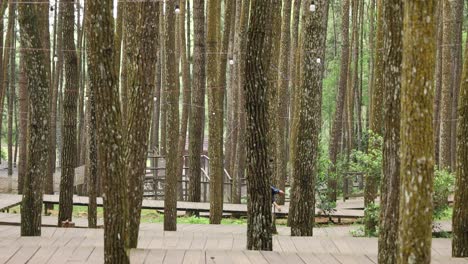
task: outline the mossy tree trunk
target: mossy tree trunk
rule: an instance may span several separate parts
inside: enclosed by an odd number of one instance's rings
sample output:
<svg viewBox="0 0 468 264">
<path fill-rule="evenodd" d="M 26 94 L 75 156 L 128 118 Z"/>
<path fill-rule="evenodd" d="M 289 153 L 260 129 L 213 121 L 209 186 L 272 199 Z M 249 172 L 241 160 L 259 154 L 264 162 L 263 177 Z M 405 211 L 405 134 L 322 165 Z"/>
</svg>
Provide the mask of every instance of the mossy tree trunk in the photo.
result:
<svg viewBox="0 0 468 264">
<path fill-rule="evenodd" d="M 24 179 L 23 198 L 21 206 L 21 236 L 37 236 L 41 235 L 41 219 L 42 199 L 44 183 L 48 170 L 48 158 L 49 114 L 49 80 L 47 75 L 46 68 L 41 66 L 47 63 L 47 59 L 46 55 L 42 50 L 42 37 L 40 32 L 35 28 L 40 18 L 39 14 L 34 4 L 26 3 L 21 3 L 18 8 L 19 12 L 19 23 L 21 32 L 20 37 L 21 46 L 24 51 L 24 63 L 27 76 L 28 84 L 27 83 L 29 98 L 28 102 L 30 109 L 28 128 L 28 138 L 27 171 Z"/>
<path fill-rule="evenodd" d="M 221 224 L 223 201 L 223 177 L 224 173 L 223 168 L 223 116 L 224 88 L 218 87 L 219 71 L 219 51 L 221 4 L 219 0 L 210 0 L 207 2 L 206 43 L 207 82 L 208 90 L 209 142 L 208 150 L 210 159 L 209 163 L 210 171 L 210 182 L 209 186 L 210 202 L 210 224 Z"/>
<path fill-rule="evenodd" d="M 433 107 L 434 91 L 434 80 L 436 41 L 436 0 L 405 0 L 404 4 L 403 57 L 401 105 L 401 163 L 400 174 L 401 178 L 400 201 L 400 219 L 398 246 L 398 263 L 430 263 L 431 257 L 432 222 L 432 199 L 434 168 Z"/>
<path fill-rule="evenodd" d="M 96 78 L 90 78 L 90 87 L 95 89 L 96 109 L 96 113 L 99 171 L 102 180 L 104 208 L 104 263 L 129 263 L 129 258 L 125 249 L 126 223 L 128 211 L 127 191 L 124 171 L 124 148 L 123 144 L 121 107 L 119 97 L 118 76 L 115 70 L 114 31 L 112 12 L 112 1 L 87 1 L 86 19 L 87 23 L 86 27 L 88 35 L 86 44 L 88 57 L 88 73 Z"/>
<path fill-rule="evenodd" d="M 315 211 L 315 182 L 318 172 L 319 139 L 321 127 L 322 86 L 325 61 L 328 9 L 328 1 L 325 0 L 315 1 L 316 7 L 316 11 L 312 12 L 304 10 L 303 15 L 302 40 L 302 51 L 304 55 L 302 58 L 301 82 L 299 98 L 299 120 L 296 129 L 302 132 L 297 134 L 297 138 L 291 138 L 296 141 L 297 151 L 293 169 L 293 176 L 294 180 L 292 190 L 291 207 L 297 207 L 293 210 L 294 214 L 290 217 L 291 233 L 292 236 L 312 236 Z M 309 1 L 304 1 L 304 9 L 310 5 Z"/>
<path fill-rule="evenodd" d="M 460 93 L 458 108 L 458 122 L 457 135 L 458 139 L 457 146 L 457 161 L 456 178 L 454 204 L 453 215 L 453 230 L 452 253 L 452 257 L 468 257 L 468 211 L 466 206 L 468 203 L 468 56 L 465 56 L 463 75 L 461 80 Z M 468 40 L 467 43 L 465 50 L 466 52 L 468 49 Z"/>
<path fill-rule="evenodd" d="M 140 221 L 147 153 L 149 142 L 149 135 L 151 123 L 151 118 L 153 102 L 152 97 L 155 84 L 155 80 L 157 52 L 159 41 L 159 8 L 160 4 L 156 2 L 135 2 L 133 3 L 127 3 L 127 9 L 128 19 L 133 16 L 137 18 L 133 22 L 128 24 L 128 45 L 127 61 L 129 65 L 128 85 L 128 97 L 129 101 L 125 137 L 125 154 L 126 174 L 128 194 L 128 203 L 129 207 L 127 229 L 127 248 L 137 248 Z"/>
<path fill-rule="evenodd" d="M 400 160 L 399 156 L 400 140 L 400 106 L 402 54 L 403 6 L 403 0 L 389 0 L 384 3 L 384 49 L 389 52 L 384 53 L 384 67 L 383 71 L 384 75 L 384 135 L 383 154 L 383 171 L 381 187 L 380 225 L 378 251 L 379 263 L 386 263 L 391 264 L 397 262 L 397 246 L 396 242 L 398 237 L 399 209 L 400 183 Z"/>
</svg>

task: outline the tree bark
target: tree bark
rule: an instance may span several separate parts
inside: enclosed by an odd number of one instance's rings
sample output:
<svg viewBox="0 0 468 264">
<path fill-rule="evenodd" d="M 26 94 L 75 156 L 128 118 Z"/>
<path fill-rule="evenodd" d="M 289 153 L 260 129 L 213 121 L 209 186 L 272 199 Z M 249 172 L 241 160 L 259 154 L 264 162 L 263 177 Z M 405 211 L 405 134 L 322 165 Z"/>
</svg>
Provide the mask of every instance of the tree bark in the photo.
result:
<svg viewBox="0 0 468 264">
<path fill-rule="evenodd" d="M 220 16 L 221 3 L 217 0 L 209 0 L 207 3 L 207 18 L 206 53 L 207 67 L 206 69 L 207 75 L 209 118 L 209 142 L 208 150 L 210 159 L 209 163 L 210 173 L 210 182 L 209 186 L 210 200 L 210 224 L 220 224 L 222 219 L 223 197 L 223 178 L 224 174 L 223 159 L 223 112 L 224 87 L 218 87 L 219 71 L 218 49 L 220 36 Z"/>
<path fill-rule="evenodd" d="M 133 30 L 128 33 L 129 54 L 128 61 L 131 70 L 129 73 L 129 100 L 127 125 L 125 136 L 126 150 L 125 157 L 127 186 L 128 190 L 128 202 L 129 206 L 127 230 L 127 248 L 137 248 L 140 221 L 147 152 L 149 141 L 149 135 L 151 123 L 151 116 L 153 100 L 150 99 L 153 93 L 155 84 L 155 71 L 159 38 L 158 32 L 159 26 L 159 3 L 155 2 L 136 2 L 134 3 L 127 3 L 127 14 L 136 17 L 134 28 L 129 22 L 128 29 Z"/>
<path fill-rule="evenodd" d="M 379 238 L 378 251 L 379 263 L 386 263 L 391 264 L 397 262 L 397 244 L 394 242 L 398 240 L 399 206 L 400 188 L 400 160 L 399 156 L 400 142 L 400 105 L 402 54 L 403 47 L 402 42 L 403 20 L 403 0 L 391 0 L 385 2 L 383 7 L 384 11 L 383 17 L 384 21 L 384 50 L 386 50 L 383 57 L 384 65 L 383 73 L 384 77 L 383 83 L 384 97 L 384 129 L 383 160 L 383 170 L 381 188 L 381 201 Z"/>
<path fill-rule="evenodd" d="M 436 5 L 434 0 L 405 0 L 404 5 L 403 53 L 401 112 L 401 165 L 400 172 L 401 178 L 400 201 L 400 215 L 398 259 L 398 263 L 431 263 L 432 199 L 434 168 L 434 144 L 432 119 L 433 115 L 434 83 L 436 31 L 436 22 L 435 17 Z"/>
<path fill-rule="evenodd" d="M 271 193 L 270 189 L 271 175 L 268 156 L 267 136 L 268 126 L 268 117 L 266 112 L 268 104 L 267 99 L 267 81 L 265 77 L 267 73 L 266 54 L 268 46 L 272 44 L 266 41 L 271 37 L 267 35 L 266 25 L 271 15 L 271 1 L 263 1 L 253 0 L 251 3 L 251 12 L 247 34 L 247 45 L 245 74 L 246 78 L 244 87 L 245 93 L 245 109 L 247 117 L 246 136 L 247 168 L 247 190 L 249 198 L 248 205 L 247 250 L 272 250 L 271 215 Z"/>
<path fill-rule="evenodd" d="M 63 43 L 65 62 L 65 68 L 66 76 L 65 80 L 66 84 L 64 92 L 65 93 L 64 100 L 63 133 L 63 142 L 60 189 L 58 226 L 62 226 L 62 222 L 67 221 L 72 221 L 73 203 L 74 179 L 75 174 L 74 170 L 76 165 L 77 153 L 76 149 L 77 139 L 76 130 L 77 132 L 77 103 L 79 95 L 78 79 L 78 60 L 74 38 L 74 23 L 75 19 L 73 1 L 71 0 L 62 0 L 61 8 L 59 13 L 62 20 L 64 42 Z"/>
<path fill-rule="evenodd" d="M 458 139 L 457 146 L 457 161 L 455 191 L 452 223 L 453 229 L 452 254 L 453 257 L 468 257 L 468 211 L 466 207 L 468 200 L 468 135 L 468 56 L 465 56 L 463 74 L 460 87 L 460 94 L 458 108 L 458 122 L 457 135 Z M 468 40 L 465 49 L 466 52 L 468 49 Z"/>
<path fill-rule="evenodd" d="M 322 85 L 325 61 L 326 41 L 327 32 L 328 4 L 327 0 L 314 1 L 316 5 L 316 12 L 305 11 L 307 2 L 304 2 L 303 22 L 302 31 L 302 51 L 304 55 L 302 59 L 301 83 L 298 106 L 300 110 L 297 130 L 302 132 L 297 134 L 297 138 L 291 138 L 296 141 L 297 151 L 293 172 L 294 180 L 292 190 L 291 206 L 296 208 L 292 210 L 294 212 L 290 219 L 291 231 L 291 236 L 313 236 L 313 231 L 315 208 L 315 179 L 318 173 L 319 139 L 321 127 L 321 117 Z"/>
<path fill-rule="evenodd" d="M 88 134 L 88 166 L 87 170 L 88 172 L 88 176 L 87 189 L 89 198 L 88 213 L 88 228 L 97 228 L 97 203 L 96 199 L 98 195 L 98 169 L 97 150 L 96 111 L 95 87 L 90 86 L 96 83 L 95 80 L 90 80 L 88 88 L 88 102 L 87 106 L 89 107 L 88 111 L 88 126 L 87 130 Z M 94 76 L 90 74 L 89 79 L 94 78 Z"/>
<path fill-rule="evenodd" d="M 289 76 L 290 68 L 290 59 L 291 39 L 290 35 L 291 21 L 291 8 L 292 1 L 284 1 L 282 13 L 283 11 L 281 26 L 281 40 L 279 60 L 278 66 L 279 68 L 277 84 L 277 110 L 276 121 L 277 127 L 276 132 L 276 173 L 275 177 L 278 183 L 277 187 L 282 190 L 285 190 L 285 188 L 287 177 L 287 149 L 288 105 L 287 103 L 289 83 L 287 76 Z M 284 204 L 284 197 L 278 199 L 279 204 Z"/>
<path fill-rule="evenodd" d="M 350 5 L 349 0 L 344 0 L 342 3 L 342 38 L 341 65 L 339 86 L 338 90 L 336 108 L 332 129 L 329 152 L 331 164 L 331 173 L 336 174 L 336 168 L 339 149 L 339 144 L 343 129 L 343 115 L 345 103 L 347 82 L 347 76 L 349 64 L 349 11 Z M 330 178 L 328 182 L 329 199 L 332 201 L 336 201 L 337 197 L 337 175 L 333 175 L 334 178 Z"/>
<path fill-rule="evenodd" d="M 8 168 L 8 175 L 11 176 L 13 175 L 13 118 L 15 91 L 16 81 L 15 83 L 16 75 L 16 59 L 15 61 L 16 53 L 16 32 L 14 32 L 12 36 L 10 45 L 11 49 L 9 63 L 10 68 L 9 73 L 9 83 L 8 108 Z M 16 5 L 12 3 L 9 8 L 12 12 L 14 27 L 15 29 L 15 15 Z"/>
<path fill-rule="evenodd" d="M 48 169 L 48 145 L 49 121 L 49 80 L 47 76 L 46 68 L 41 66 L 47 64 L 47 58 L 45 53 L 41 50 L 43 46 L 41 33 L 35 28 L 40 18 L 39 14 L 34 4 L 22 3 L 19 7 L 19 21 L 21 33 L 20 39 L 22 48 L 24 52 L 24 60 L 25 70 L 27 74 L 30 112 L 28 126 L 28 156 L 27 171 L 24 179 L 23 198 L 21 208 L 21 236 L 41 236 L 41 216 L 43 188 Z"/>
<path fill-rule="evenodd" d="M 28 119 L 28 87 L 24 57 L 24 53 L 23 50 L 20 54 L 20 67 L 18 99 L 19 109 L 19 139 L 18 137 L 19 145 L 19 151 L 18 174 L 18 194 L 23 194 L 24 181 L 27 167 L 27 157 Z"/>
<path fill-rule="evenodd" d="M 118 77 L 115 70 L 114 33 L 112 10 L 112 3 L 108 1 L 88 1 L 87 6 L 87 23 L 94 23 L 85 25 L 88 31 L 87 41 L 88 67 L 89 74 L 97 78 L 90 78 L 90 87 L 95 88 L 96 109 L 96 115 L 99 171 L 103 186 L 104 216 L 104 263 L 129 263 L 129 258 L 125 249 L 126 221 L 128 212 L 126 183 L 124 171 L 124 152 L 122 138 L 122 125 L 118 83 Z"/>
<path fill-rule="evenodd" d="M 454 83 L 452 72 L 454 69 L 452 62 L 453 59 L 454 61 L 452 44 L 454 32 L 454 28 L 453 1 L 449 0 L 443 0 L 442 9 L 443 7 L 443 34 L 442 57 L 442 82 L 440 114 L 440 132 L 439 155 L 439 167 L 442 169 L 451 169 L 451 122 L 452 116 L 451 112 L 452 102 L 452 87 Z"/>
<path fill-rule="evenodd" d="M 201 196 L 201 161 L 200 156 L 202 152 L 203 144 L 202 136 L 203 128 L 203 119 L 205 112 L 204 104 L 206 80 L 205 63 L 205 12 L 204 14 L 205 5 L 204 0 L 194 0 L 193 5 L 194 40 L 193 69 L 193 74 L 192 85 L 193 93 L 191 103 L 191 107 L 189 123 L 189 201 L 194 202 L 200 202 Z"/>
<path fill-rule="evenodd" d="M 165 193 L 164 231 L 175 231 L 177 228 L 176 222 L 177 216 L 177 195 L 178 165 L 180 153 L 177 153 L 178 149 L 179 127 L 179 92 L 177 88 L 178 78 L 176 64 L 176 55 L 175 53 L 176 47 L 175 43 L 176 33 L 175 3 L 166 3 L 165 22 L 165 64 L 166 68 L 165 81 L 165 91 L 167 115 L 166 123 L 167 133 L 166 177 Z"/>
</svg>

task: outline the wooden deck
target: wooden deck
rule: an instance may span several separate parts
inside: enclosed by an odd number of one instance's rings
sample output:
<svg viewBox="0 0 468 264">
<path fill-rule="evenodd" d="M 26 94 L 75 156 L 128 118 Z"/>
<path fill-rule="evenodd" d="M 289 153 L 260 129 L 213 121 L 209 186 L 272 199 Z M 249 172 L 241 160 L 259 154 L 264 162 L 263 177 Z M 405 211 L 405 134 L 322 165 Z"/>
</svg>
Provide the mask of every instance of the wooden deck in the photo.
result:
<svg viewBox="0 0 468 264">
<path fill-rule="evenodd" d="M 20 204 L 22 200 L 22 196 L 20 195 L 2 194 L 0 194 L 0 212 L 8 211 L 11 208 Z"/>
<path fill-rule="evenodd" d="M 162 225 L 146 224 L 140 229 L 139 249 L 131 251 L 131 263 L 264 263 L 342 263 L 377 263 L 377 238 L 359 238 L 336 236 L 342 231 L 324 232 L 317 229 L 314 237 L 292 237 L 284 235 L 273 236 L 274 252 L 254 252 L 245 250 L 246 240 L 245 225 L 242 231 L 238 226 L 179 225 L 179 232 L 166 232 L 162 230 Z M 44 227 L 42 237 L 19 237 L 19 226 L 0 226 L 0 263 L 103 263 L 103 229 L 50 228 Z M 450 239 L 433 239 L 432 254 L 434 263 L 468 263 L 468 259 L 450 259 Z M 325 228 L 325 230 L 332 230 L 336 228 Z"/>
</svg>

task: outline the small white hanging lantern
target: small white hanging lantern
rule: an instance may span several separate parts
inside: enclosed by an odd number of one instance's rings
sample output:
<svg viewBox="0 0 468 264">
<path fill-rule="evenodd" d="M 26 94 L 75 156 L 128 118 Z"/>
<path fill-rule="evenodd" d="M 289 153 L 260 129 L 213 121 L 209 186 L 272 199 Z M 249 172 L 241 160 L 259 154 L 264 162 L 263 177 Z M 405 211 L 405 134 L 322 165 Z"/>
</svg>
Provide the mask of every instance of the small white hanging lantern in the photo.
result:
<svg viewBox="0 0 468 264">
<path fill-rule="evenodd" d="M 229 59 L 229 64 L 232 65 L 234 65 L 234 59 L 232 58 Z"/>
<path fill-rule="evenodd" d="M 154 96 L 153 100 L 155 103 L 158 99 L 156 96 Z"/>
<path fill-rule="evenodd" d="M 56 61 L 57 63 L 58 59 L 57 54 L 56 56 L 55 54 L 53 59 L 55 63 Z"/>
<path fill-rule="evenodd" d="M 175 13 L 178 14 L 180 13 L 180 10 L 179 5 L 176 5 L 175 8 Z"/>
<path fill-rule="evenodd" d="M 319 58 L 316 59 L 317 64 L 321 64 L 321 59 Z"/>
<path fill-rule="evenodd" d="M 316 10 L 316 6 L 314 2 L 312 2 L 310 6 L 311 7 L 309 7 L 311 12 L 315 12 Z"/>
</svg>

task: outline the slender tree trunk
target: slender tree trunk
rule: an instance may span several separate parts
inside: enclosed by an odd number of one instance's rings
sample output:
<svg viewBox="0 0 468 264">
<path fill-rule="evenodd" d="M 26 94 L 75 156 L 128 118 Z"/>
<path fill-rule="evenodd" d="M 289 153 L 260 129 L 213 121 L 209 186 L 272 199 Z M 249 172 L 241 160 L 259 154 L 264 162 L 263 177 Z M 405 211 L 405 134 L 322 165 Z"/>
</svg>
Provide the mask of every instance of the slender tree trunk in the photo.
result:
<svg viewBox="0 0 468 264">
<path fill-rule="evenodd" d="M 434 0 L 405 0 L 404 5 L 403 53 L 401 112 L 401 167 L 400 212 L 398 248 L 398 263 L 431 263 L 432 199 L 434 168 L 434 145 L 432 120 L 433 116 L 435 55 L 436 47 L 436 22 L 435 17 L 436 5 Z"/>
<path fill-rule="evenodd" d="M 456 169 L 457 127 L 457 119 L 458 115 L 457 111 L 461 77 L 463 68 L 463 60 L 462 56 L 463 52 L 462 45 L 463 26 L 464 0 L 455 0 L 453 4 L 454 20 L 453 40 L 452 41 L 453 55 L 454 59 L 452 61 L 454 69 L 452 72 L 453 76 L 452 95 L 451 120 L 450 124 L 451 126 L 451 134 L 450 138 L 451 142 L 451 168 Z"/>
<path fill-rule="evenodd" d="M 19 108 L 19 135 L 18 139 L 19 143 L 19 151 L 18 174 L 18 193 L 23 194 L 24 181 L 27 167 L 27 155 L 28 121 L 28 87 L 24 57 L 24 50 L 20 54 L 20 69 L 18 94 L 19 94 L 18 100 Z"/>
<path fill-rule="evenodd" d="M 62 0 L 61 8 L 59 13 L 62 20 L 64 44 L 63 42 L 65 62 L 66 81 L 64 101 L 63 132 L 63 144 L 60 189 L 60 198 L 59 209 L 58 226 L 62 226 L 62 221 L 72 221 L 74 180 L 75 172 L 74 172 L 77 156 L 76 146 L 77 142 L 77 137 L 76 133 L 77 129 L 77 101 L 79 96 L 78 77 L 78 60 L 74 38 L 74 24 L 75 18 L 73 0 Z"/>
<path fill-rule="evenodd" d="M 180 0 L 180 8 L 178 28 L 179 45 L 180 55 L 182 80 L 183 92 L 183 105 L 181 118 L 180 131 L 178 146 L 178 152 L 180 156 L 178 174 L 182 178 L 184 170 L 183 167 L 185 167 L 184 160 L 184 156 L 186 144 L 187 136 L 188 125 L 188 121 L 191 99 L 190 65 L 189 65 L 187 53 L 187 42 L 185 36 L 185 30 L 186 4 L 186 0 Z M 184 183 L 182 180 L 180 191 L 180 197 L 179 199 L 183 200 L 184 198 L 183 192 L 184 188 Z M 187 186 L 185 186 L 186 191 L 188 191 Z"/>
<path fill-rule="evenodd" d="M 245 102 L 244 95 L 246 56 L 247 29 L 250 10 L 250 1 L 242 1 L 241 12 L 239 22 L 239 28 L 235 30 L 237 35 L 234 39 L 238 42 L 234 44 L 235 46 L 235 66 L 237 69 L 234 76 L 237 96 L 237 107 L 235 110 L 237 114 L 236 120 L 237 126 L 235 138 L 237 138 L 236 143 L 236 150 L 233 159 L 233 203 L 241 203 L 242 184 L 245 174 L 246 152 L 245 132 L 246 124 L 246 117 L 244 107 Z"/>
<path fill-rule="evenodd" d="M 166 155 L 167 141 L 167 136 L 166 138 L 167 130 L 166 128 L 167 124 L 167 109 L 168 105 L 166 99 L 166 71 L 167 73 L 166 64 L 166 47 L 165 41 L 162 41 L 161 44 L 160 58 L 161 58 L 161 94 L 160 125 L 160 134 L 161 132 L 160 141 L 161 139 L 160 146 L 160 155 L 164 156 Z M 164 6 L 160 11 L 160 32 L 161 36 L 166 36 L 165 28 L 166 22 L 165 23 L 166 18 L 164 14 Z"/>
<path fill-rule="evenodd" d="M 218 59 L 220 32 L 220 16 L 221 3 L 217 0 L 209 0 L 207 3 L 207 18 L 206 53 L 207 66 L 206 70 L 207 74 L 208 97 L 209 117 L 209 146 L 208 150 L 210 159 L 209 163 L 210 177 L 210 224 L 220 224 L 222 219 L 223 197 L 223 178 L 224 174 L 223 167 L 223 112 L 224 90 L 218 87 L 219 73 L 218 68 L 220 64 Z"/>
<path fill-rule="evenodd" d="M 343 130 L 343 115 L 345 103 L 347 82 L 347 75 L 349 64 L 349 11 L 350 5 L 349 0 L 344 0 L 342 3 L 342 38 L 341 65 L 339 86 L 338 90 L 336 108 L 332 129 L 329 152 L 331 164 L 331 173 L 332 175 L 328 182 L 329 195 L 329 199 L 336 202 L 337 196 L 337 181 L 336 169 L 339 147 L 340 138 Z"/>
<path fill-rule="evenodd" d="M 384 49 L 389 52 L 384 53 L 384 83 L 384 133 L 383 156 L 383 168 L 381 189 L 381 199 L 380 222 L 378 251 L 379 263 L 386 263 L 391 264 L 397 262 L 398 255 L 397 249 L 398 233 L 400 193 L 400 160 L 399 156 L 400 142 L 400 105 L 402 54 L 403 47 L 402 42 L 403 20 L 403 0 L 392 0 L 385 2 L 383 18 L 384 20 Z"/>
<path fill-rule="evenodd" d="M 16 53 L 16 32 L 14 32 L 12 37 L 10 46 L 11 48 L 10 59 L 9 84 L 8 107 L 8 167 L 8 175 L 11 176 L 13 175 L 13 116 L 15 95 L 15 91 L 16 81 L 15 83 L 16 75 L 16 59 L 15 61 Z M 10 7 L 13 11 L 13 21 L 15 22 L 15 8 L 13 3 Z M 16 27 L 14 22 L 14 29 Z"/>
<path fill-rule="evenodd" d="M 88 119 L 89 119 L 87 131 L 88 133 L 88 169 L 87 167 L 88 175 L 87 190 L 89 198 L 88 213 L 88 228 L 97 228 L 97 203 L 96 199 L 98 194 L 97 192 L 98 176 L 97 144 L 96 118 L 95 87 L 88 86 L 88 105 L 87 103 L 88 111 Z M 91 85 L 96 82 L 90 80 L 89 85 Z M 94 76 L 90 75 L 89 78 L 94 78 Z"/>
<path fill-rule="evenodd" d="M 193 7 L 194 39 L 193 76 L 192 82 L 193 94 L 191 102 L 191 107 L 189 123 L 189 197 L 189 201 L 194 202 L 200 202 L 201 196 L 201 188 L 200 184 L 201 180 L 201 161 L 200 157 L 203 146 L 203 138 L 202 134 L 203 130 L 204 109 L 205 88 L 206 84 L 205 73 L 205 15 L 204 11 L 205 7 L 204 0 L 194 0 Z"/>
<path fill-rule="evenodd" d="M 468 134 L 468 56 L 465 55 L 464 63 L 463 76 L 461 80 L 459 101 L 458 108 L 458 122 L 457 135 L 458 139 L 457 146 L 457 163 L 454 204 L 452 223 L 453 228 L 452 257 L 468 257 L 468 211 L 466 207 L 468 203 Z M 468 40 L 466 45 L 465 52 L 468 50 Z"/>
<path fill-rule="evenodd" d="M 438 1 L 437 22 L 437 53 L 436 57 L 435 84 L 435 89 L 434 112 L 434 129 L 435 151 L 435 158 L 436 164 L 439 164 L 439 160 L 440 138 L 440 112 L 442 88 L 442 63 L 443 33 L 443 7 L 442 9 L 443 2 Z"/>
<path fill-rule="evenodd" d="M 159 26 L 159 16 L 154 14 L 159 14 L 159 3 L 155 2 L 136 2 L 128 5 L 127 14 L 137 17 L 135 27 L 127 27 L 133 29 L 128 34 L 128 43 L 131 48 L 128 62 L 132 69 L 129 73 L 129 102 L 128 111 L 127 130 L 125 134 L 126 150 L 125 163 L 127 164 L 126 175 L 128 185 L 129 213 L 127 228 L 127 247 L 132 248 L 137 248 L 140 221 L 147 152 L 149 141 L 149 135 L 151 123 L 152 100 L 142 100 L 142 98 L 150 98 L 154 91 L 155 79 L 155 71 L 159 38 L 158 32 Z"/>
<path fill-rule="evenodd" d="M 303 11 L 302 44 L 302 51 L 304 55 L 302 59 L 302 73 L 300 92 L 300 100 L 298 105 L 300 112 L 297 130 L 302 132 L 297 134 L 297 138 L 291 138 L 296 141 L 297 151 L 293 172 L 294 182 L 293 182 L 291 206 L 296 208 L 292 210 L 294 213 L 291 217 L 290 223 L 292 236 L 312 236 L 315 211 L 315 179 L 318 173 L 318 169 L 319 139 L 321 127 L 321 117 L 322 83 L 323 79 L 326 45 L 328 14 L 328 0 L 314 1 L 316 5 L 316 12 Z M 307 2 L 304 2 L 304 8 L 307 8 Z"/>
<path fill-rule="evenodd" d="M 118 77 L 115 71 L 115 64 L 116 60 L 114 50 L 112 7 L 111 1 L 87 1 L 86 21 L 94 25 L 87 24 L 88 35 L 86 44 L 88 57 L 88 70 L 90 76 L 94 75 L 97 78 L 90 78 L 90 86 L 95 94 L 96 104 L 96 116 L 99 171 L 101 175 L 103 185 L 104 219 L 104 263 L 129 263 L 129 259 L 125 249 L 126 233 L 126 221 L 128 212 L 126 183 L 124 171 L 124 151 L 122 139 L 122 124 L 118 85 Z M 109 47 L 104 49 L 101 47 Z"/>
<path fill-rule="evenodd" d="M 48 154 L 49 112 L 49 81 L 45 67 L 39 66 L 47 64 L 47 58 L 45 53 L 40 49 L 43 47 L 41 34 L 35 27 L 38 23 L 40 16 L 34 4 L 22 3 L 19 7 L 19 21 L 21 33 L 21 46 L 24 51 L 24 60 L 25 70 L 28 77 L 28 86 L 30 113 L 28 125 L 28 156 L 27 171 L 24 178 L 23 198 L 21 208 L 21 236 L 41 236 L 41 216 L 43 188 L 48 169 Z"/>
<path fill-rule="evenodd" d="M 175 52 L 176 48 L 175 42 L 176 34 L 176 30 L 175 3 L 166 3 L 165 22 L 165 66 L 166 70 L 165 79 L 165 91 L 167 115 L 166 123 L 167 133 L 166 177 L 165 194 L 164 200 L 165 202 L 164 219 L 164 231 L 175 231 L 177 228 L 176 223 L 177 213 L 176 209 L 177 203 L 177 186 L 179 153 L 177 153 L 178 149 L 179 127 L 179 92 L 177 88 L 178 77 L 177 73 Z"/>
<path fill-rule="evenodd" d="M 281 40 L 279 60 L 278 66 L 279 68 L 277 84 L 277 110 L 276 121 L 277 127 L 276 132 L 276 173 L 275 177 L 278 184 L 278 188 L 285 190 L 287 175 L 287 140 L 288 108 L 287 100 L 288 96 L 288 78 L 290 71 L 290 59 L 291 39 L 290 35 L 291 21 L 291 8 L 292 1 L 284 1 L 281 28 Z M 284 197 L 278 200 L 279 204 L 284 204 Z"/>
<path fill-rule="evenodd" d="M 452 86 L 454 85 L 452 72 L 454 69 L 452 62 L 454 60 L 452 44 L 454 32 L 454 26 L 453 1 L 449 0 L 443 0 L 441 8 L 443 8 L 443 34 L 442 57 L 442 82 L 440 114 L 440 132 L 439 155 L 439 165 L 441 169 L 451 169 L 451 126 L 452 112 L 451 114 L 452 106 Z"/>
<path fill-rule="evenodd" d="M 369 115 L 368 117 L 372 116 L 373 102 L 372 100 L 373 98 L 374 77 L 375 63 L 374 65 L 375 59 L 375 14 L 376 0 L 370 0 L 369 19 L 369 75 L 369 86 L 368 90 L 369 100 Z"/>
<path fill-rule="evenodd" d="M 270 32 L 266 29 L 271 13 L 271 5 L 270 1 L 251 1 L 251 12 L 247 34 L 247 45 L 245 73 L 246 79 L 244 87 L 245 93 L 245 109 L 247 117 L 246 134 L 247 169 L 247 190 L 249 198 L 248 205 L 247 249 L 252 250 L 272 250 L 271 215 L 271 193 L 270 189 L 271 175 L 268 156 L 267 136 L 268 126 L 268 117 L 266 112 L 268 104 L 267 99 L 267 81 L 265 77 L 267 73 L 266 57 L 268 49 L 268 45 L 272 44 L 266 41 L 272 37 L 267 35 Z"/>
</svg>

